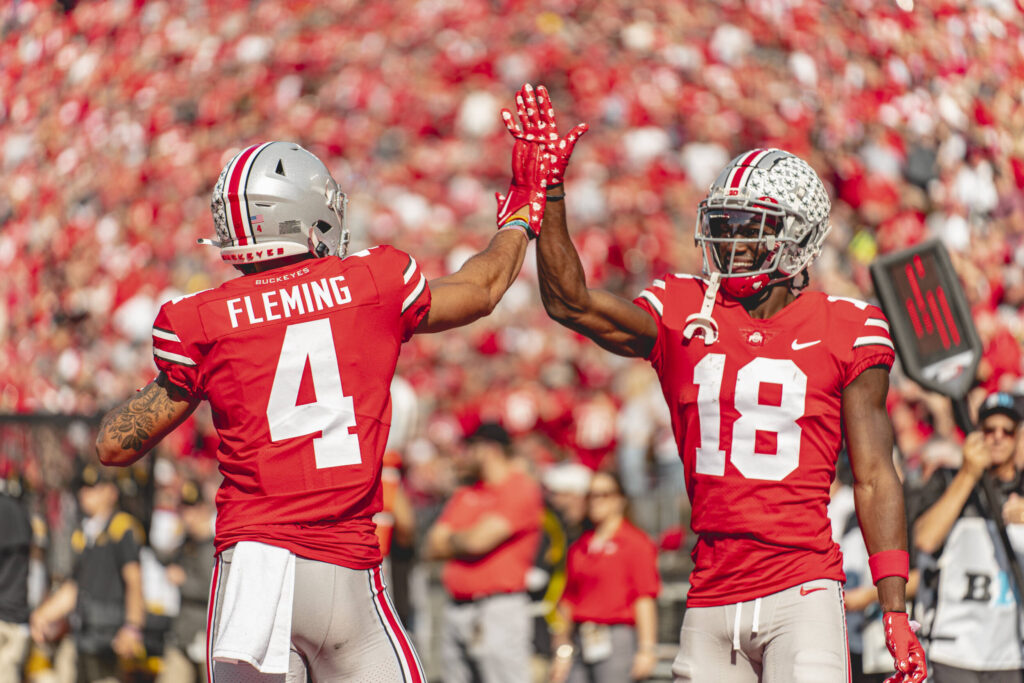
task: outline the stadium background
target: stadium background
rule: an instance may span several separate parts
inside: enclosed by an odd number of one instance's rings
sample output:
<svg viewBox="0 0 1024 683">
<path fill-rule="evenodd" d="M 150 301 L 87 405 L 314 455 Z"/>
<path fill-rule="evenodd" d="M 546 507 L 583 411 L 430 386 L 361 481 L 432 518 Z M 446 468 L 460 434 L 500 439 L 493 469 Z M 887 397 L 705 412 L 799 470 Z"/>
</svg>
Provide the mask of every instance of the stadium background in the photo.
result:
<svg viewBox="0 0 1024 683">
<path fill-rule="evenodd" d="M 963 282 L 985 350 L 971 403 L 995 388 L 1021 393 L 1024 274 L 1024 12 L 1013 0 L 850 1 L 776 0 L 659 3 L 628 0 L 210 1 L 14 2 L 0 6 L 0 476 L 17 482 L 49 533 L 47 569 L 54 578 L 68 573 L 66 539 L 76 511 L 68 486 L 75 458 L 89 457 L 96 415 L 153 377 L 149 330 L 158 305 L 170 297 L 207 288 L 236 274 L 194 240 L 213 234 L 207 198 L 220 169 L 239 148 L 264 139 L 294 140 L 324 158 L 348 196 L 355 248 L 387 242 L 414 254 L 429 278 L 441 276 L 486 243 L 493 229 L 493 193 L 507 184 L 509 140 L 497 114 L 523 82 L 547 84 L 564 126 L 586 120 L 592 128 L 577 148 L 566 185 L 571 226 L 590 280 L 630 297 L 662 272 L 700 271 L 691 235 L 696 206 L 715 171 L 737 152 L 756 146 L 780 146 L 809 160 L 833 193 L 832 233 L 812 272 L 811 287 L 863 299 L 874 299 L 867 267 L 874 257 L 935 236 L 945 242 Z M 501 418 L 540 477 L 556 461 L 622 469 L 644 527 L 664 544 L 664 567 L 685 581 L 686 541 L 675 533 L 687 513 L 657 379 L 643 362 L 619 360 L 550 322 L 539 305 L 532 257 L 494 315 L 459 332 L 416 338 L 403 351 L 398 370 L 418 397 L 404 448 L 404 480 L 425 525 L 454 485 L 446 455 L 480 419 Z M 147 517 L 150 503 L 171 512 L 183 478 L 215 482 L 214 439 L 208 415 L 199 413 L 158 448 L 161 467 L 142 467 L 126 485 L 127 502 Z M 924 393 L 896 369 L 889 401 L 904 473 L 912 483 L 959 440 L 946 400 Z M 675 611 L 666 609 L 662 637 L 672 643 Z M 667 608 L 684 584 L 669 580 Z"/>
</svg>

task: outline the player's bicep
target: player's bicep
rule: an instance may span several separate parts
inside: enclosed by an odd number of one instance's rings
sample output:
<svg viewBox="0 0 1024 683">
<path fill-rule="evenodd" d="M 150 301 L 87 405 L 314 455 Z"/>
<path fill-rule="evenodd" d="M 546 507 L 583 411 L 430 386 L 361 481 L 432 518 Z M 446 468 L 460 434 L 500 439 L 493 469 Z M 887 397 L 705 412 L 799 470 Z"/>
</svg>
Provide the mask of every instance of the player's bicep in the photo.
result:
<svg viewBox="0 0 1024 683">
<path fill-rule="evenodd" d="M 870 367 L 862 372 L 842 390 L 842 415 L 848 451 L 854 476 L 861 480 L 873 478 L 880 469 L 892 469 L 893 430 L 886 406 L 889 381 L 888 369 L 884 367 Z"/>
<path fill-rule="evenodd" d="M 560 322 L 566 326 L 588 337 L 607 350 L 622 356 L 647 358 L 650 354 L 658 337 L 658 327 L 653 317 L 637 305 L 625 299 L 603 290 L 589 290 L 588 306 L 584 309 L 573 313 Z"/>
<path fill-rule="evenodd" d="M 97 452 L 101 461 L 108 465 L 127 465 L 137 460 L 188 417 L 199 404 L 199 398 L 190 396 L 171 382 L 162 371 L 159 376 L 120 405 L 108 412 L 101 422 L 96 442 Z"/>
<path fill-rule="evenodd" d="M 416 328 L 416 333 L 430 333 L 442 331 L 467 324 L 488 314 L 491 309 L 491 300 L 489 290 L 479 284 L 459 278 L 457 273 L 430 281 L 429 286 L 431 294 L 430 307 Z"/>
</svg>

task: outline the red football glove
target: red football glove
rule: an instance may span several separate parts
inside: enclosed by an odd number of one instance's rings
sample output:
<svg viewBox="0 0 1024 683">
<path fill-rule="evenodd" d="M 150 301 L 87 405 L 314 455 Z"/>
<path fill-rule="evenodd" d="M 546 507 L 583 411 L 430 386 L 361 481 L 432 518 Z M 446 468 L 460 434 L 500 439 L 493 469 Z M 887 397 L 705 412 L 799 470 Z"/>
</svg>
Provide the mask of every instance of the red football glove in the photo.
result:
<svg viewBox="0 0 1024 683">
<path fill-rule="evenodd" d="M 559 184 L 563 182 L 566 169 L 575 144 L 579 139 L 589 128 L 588 124 L 584 123 L 577 124 L 565 138 L 559 138 L 555 114 L 548 91 L 542 84 L 537 90 L 536 106 L 540 114 L 539 128 L 542 137 L 546 142 L 549 159 L 549 166 L 547 178 L 549 187 Z M 529 106 L 533 97 L 532 88 L 527 91 L 527 105 Z M 524 89 L 529 88 L 528 84 Z"/>
<path fill-rule="evenodd" d="M 532 101 L 532 88 L 528 84 L 516 95 L 517 113 L 522 127 L 515 123 L 511 113 L 506 109 L 502 110 L 503 121 L 515 140 L 512 157 L 512 179 L 507 194 L 496 193 L 497 207 L 497 222 L 499 229 L 510 227 L 521 227 L 531 239 L 539 234 L 546 200 L 545 193 L 549 171 L 549 159 L 539 139 L 540 118 L 535 105 L 527 106 L 524 95 L 528 92 Z"/>
<path fill-rule="evenodd" d="M 927 671 L 924 650 L 915 634 L 918 626 L 915 622 L 910 622 L 907 614 L 902 612 L 885 612 L 883 618 L 886 644 L 894 659 L 896 673 L 887 679 L 885 683 L 923 683 L 927 677 Z"/>
</svg>

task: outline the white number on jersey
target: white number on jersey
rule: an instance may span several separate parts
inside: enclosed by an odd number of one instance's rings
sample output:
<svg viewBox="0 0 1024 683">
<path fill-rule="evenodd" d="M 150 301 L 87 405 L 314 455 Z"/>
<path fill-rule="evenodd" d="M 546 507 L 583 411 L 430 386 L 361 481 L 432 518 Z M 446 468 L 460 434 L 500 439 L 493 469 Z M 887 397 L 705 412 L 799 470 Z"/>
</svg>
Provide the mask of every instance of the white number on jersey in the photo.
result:
<svg viewBox="0 0 1024 683">
<path fill-rule="evenodd" d="M 266 411 L 271 438 L 274 442 L 320 432 L 320 436 L 313 439 L 315 462 L 317 469 L 360 464 L 361 456 L 358 435 L 349 431 L 356 426 L 353 398 L 343 393 L 337 357 L 329 318 L 288 325 L 285 335 Z M 316 397 L 316 402 L 298 405 L 300 385 L 308 358 Z"/>
<path fill-rule="evenodd" d="M 733 424 L 731 462 L 745 478 L 780 481 L 799 466 L 801 427 L 796 422 L 805 412 L 807 377 L 793 361 L 786 359 L 757 358 L 738 370 L 734 395 L 734 406 L 739 415 Z M 697 400 L 701 445 L 696 451 L 696 473 L 723 477 L 727 453 L 720 448 L 721 422 L 720 398 L 726 359 L 725 354 L 708 354 L 694 367 L 694 382 L 699 387 Z M 782 386 L 781 405 L 762 405 L 759 401 L 760 387 L 764 382 Z M 769 454 L 756 452 L 756 434 L 758 430 L 776 434 L 776 453 Z"/>
</svg>

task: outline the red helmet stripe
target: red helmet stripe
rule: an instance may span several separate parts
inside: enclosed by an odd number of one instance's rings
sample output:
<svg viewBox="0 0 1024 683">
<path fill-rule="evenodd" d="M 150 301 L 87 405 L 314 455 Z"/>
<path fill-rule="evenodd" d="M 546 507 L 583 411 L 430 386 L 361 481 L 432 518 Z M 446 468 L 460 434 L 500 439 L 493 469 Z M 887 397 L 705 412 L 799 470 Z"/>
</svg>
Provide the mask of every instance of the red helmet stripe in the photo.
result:
<svg viewBox="0 0 1024 683">
<path fill-rule="evenodd" d="M 233 160 L 232 165 L 228 172 L 228 179 L 225 190 L 225 203 L 228 208 L 226 212 L 233 233 L 239 246 L 251 245 L 250 237 L 254 238 L 247 207 L 243 207 L 244 195 L 244 190 L 251 166 L 260 149 L 271 143 L 264 143 L 251 146 L 243 151 Z"/>
<path fill-rule="evenodd" d="M 731 189 L 737 189 L 742 187 L 746 182 L 752 170 L 770 150 L 760 149 L 755 149 L 750 152 L 741 162 L 734 167 L 727 182 L 727 186 Z"/>
</svg>

